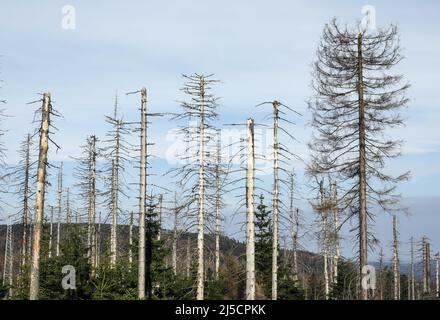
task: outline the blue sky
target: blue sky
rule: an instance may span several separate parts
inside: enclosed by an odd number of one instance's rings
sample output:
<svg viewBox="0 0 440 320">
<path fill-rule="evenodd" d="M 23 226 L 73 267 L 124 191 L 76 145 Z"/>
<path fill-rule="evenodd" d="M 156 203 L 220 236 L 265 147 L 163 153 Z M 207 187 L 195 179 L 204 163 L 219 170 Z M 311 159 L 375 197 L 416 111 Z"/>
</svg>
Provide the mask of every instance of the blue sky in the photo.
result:
<svg viewBox="0 0 440 320">
<path fill-rule="evenodd" d="M 60 132 L 55 139 L 62 148 L 56 155 L 53 151 L 49 157 L 53 162 L 68 161 L 79 153 L 79 146 L 90 133 L 103 137 L 106 128 L 103 115 L 111 113 L 115 93 L 119 92 L 121 111 L 127 120 L 137 120 L 138 97 L 123 95 L 146 85 L 149 92 L 149 107 L 152 112 L 175 111 L 179 108 L 176 100 L 181 99 L 182 73 L 214 73 L 222 82 L 216 86 L 215 92 L 220 98 L 220 123 L 243 122 L 250 116 L 261 122 L 266 112 L 253 107 L 258 103 L 276 98 L 302 112 L 304 117 L 296 120 L 295 135 L 302 142 L 292 146 L 306 160 L 308 154 L 305 144 L 309 140 L 310 130 L 307 126 L 310 116 L 305 102 L 310 95 L 311 67 L 323 25 L 335 16 L 353 25 L 362 18 L 361 10 L 364 5 L 374 5 L 378 27 L 394 22 L 400 27 L 402 45 L 406 58 L 397 68 L 412 85 L 408 93 L 411 100 L 410 107 L 404 111 L 408 126 L 388 133 L 406 140 L 403 157 L 388 164 L 391 172 L 412 171 L 412 180 L 399 188 L 412 211 L 411 217 L 400 217 L 402 244 L 412 235 L 419 238 L 424 234 L 431 238 L 433 250 L 440 250 L 440 235 L 435 231 L 440 219 L 436 213 L 440 200 L 438 184 L 440 173 L 439 161 L 440 157 L 440 112 L 437 107 L 440 46 L 439 1 L 433 1 L 295 1 L 170 1 L 16 1 L 2 0 L 0 7 L 0 31 L 1 77 L 4 81 L 0 94 L 7 101 L 6 110 L 13 117 L 6 120 L 10 163 L 15 163 L 19 140 L 29 131 L 33 111 L 27 102 L 35 100 L 38 92 L 51 91 L 56 107 L 65 117 L 57 121 Z M 160 142 L 151 151 L 159 157 L 152 170 L 162 171 L 166 166 L 165 156 L 170 143 L 164 137 L 176 124 L 164 119 L 159 119 L 152 124 L 150 131 L 152 141 Z M 376 221 L 375 231 L 389 252 L 391 217 L 385 215 Z M 61 25 L 63 16 L 61 11 L 64 4 L 76 7 L 76 30 L 64 30 Z M 348 233 L 344 251 L 352 255 Z M 233 226 L 227 232 L 233 233 Z"/>
</svg>

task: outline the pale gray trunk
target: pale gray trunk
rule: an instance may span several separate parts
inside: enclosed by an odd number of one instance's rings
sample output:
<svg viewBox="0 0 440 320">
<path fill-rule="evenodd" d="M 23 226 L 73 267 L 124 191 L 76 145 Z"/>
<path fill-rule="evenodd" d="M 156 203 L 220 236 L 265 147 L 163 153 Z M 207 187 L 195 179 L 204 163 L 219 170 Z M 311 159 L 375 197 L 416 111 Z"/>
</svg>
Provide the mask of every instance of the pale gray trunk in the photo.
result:
<svg viewBox="0 0 440 320">
<path fill-rule="evenodd" d="M 97 156 L 96 149 L 96 143 L 97 139 L 94 135 L 91 138 L 92 147 L 91 145 L 91 159 L 92 171 L 90 196 L 91 198 L 90 203 L 91 201 L 90 214 L 90 243 L 91 275 L 94 276 L 96 271 L 96 228 L 96 154 Z"/>
<path fill-rule="evenodd" d="M 215 279 L 218 279 L 219 275 L 220 263 L 220 225 L 221 203 L 221 185 L 220 181 L 221 177 L 220 175 L 221 157 L 221 141 L 218 137 L 217 144 L 217 154 L 216 177 L 216 188 L 215 211 L 216 209 L 215 216 L 215 269 L 214 271 Z"/>
<path fill-rule="evenodd" d="M 411 242 L 410 265 L 411 270 L 410 271 L 410 286 L 408 290 L 410 292 L 411 296 L 411 300 L 415 300 L 415 278 L 414 259 L 414 244 L 413 237 L 412 236 L 410 242 Z"/>
<path fill-rule="evenodd" d="M 279 156 L 278 133 L 278 125 L 279 117 L 278 102 L 273 103 L 274 120 L 273 137 L 274 159 L 274 178 L 273 201 L 273 230 L 272 253 L 272 297 L 271 295 L 272 300 L 277 300 L 278 296 L 278 246 L 279 236 L 278 232 L 279 218 L 279 179 L 278 175 L 279 167 Z"/>
<path fill-rule="evenodd" d="M 162 230 L 162 222 L 163 216 L 162 218 L 163 212 L 163 196 L 164 195 L 160 194 L 158 200 L 158 225 L 159 223 L 158 229 L 157 240 L 159 241 L 161 240 Z"/>
<path fill-rule="evenodd" d="M 324 192 L 323 185 L 323 181 L 321 181 L 320 186 L 320 211 L 322 222 L 322 235 L 323 239 L 322 243 L 323 257 L 323 265 L 324 283 L 324 287 L 325 299 L 329 299 L 329 274 L 328 269 L 329 271 L 328 264 L 328 246 L 327 223 L 327 208 L 323 207 L 325 206 Z"/>
<path fill-rule="evenodd" d="M 56 256 L 58 257 L 60 253 L 60 240 L 61 228 L 62 208 L 62 198 L 63 178 L 63 163 L 61 163 L 58 179 L 58 211 L 57 228 L 56 249 Z"/>
<path fill-rule="evenodd" d="M 22 270 L 28 260 L 28 255 L 31 253 L 27 250 L 28 248 L 29 237 L 32 235 L 28 234 L 29 224 L 30 226 L 29 219 L 29 202 L 28 204 L 29 196 L 29 180 L 30 172 L 29 174 L 30 164 L 30 154 L 31 140 L 31 136 L 32 135 L 28 134 L 26 139 L 25 152 L 24 169 L 25 167 L 24 177 L 23 192 L 23 202 L 22 223 L 23 223 L 21 255 L 22 261 L 21 260 Z"/>
<path fill-rule="evenodd" d="M 204 281 L 205 277 L 204 270 L 204 235 L 205 213 L 205 169 L 204 165 L 205 159 L 205 153 L 204 108 L 204 79 L 201 79 L 200 87 L 201 86 L 200 106 L 199 141 L 199 156 L 198 163 L 199 161 L 198 182 L 198 204 L 197 229 L 198 234 L 197 239 L 198 264 L 197 267 L 197 295 L 196 293 L 197 300 L 204 300 Z"/>
<path fill-rule="evenodd" d="M 46 174 L 46 168 L 48 161 L 47 155 L 48 153 L 49 130 L 51 102 L 50 93 L 45 93 L 43 96 L 42 115 L 40 131 L 39 156 L 37 174 L 36 209 L 35 213 L 32 249 L 33 254 L 30 275 L 30 292 L 29 296 L 30 300 L 38 300 L 39 296 L 40 255 L 42 228 L 44 213 L 44 209 Z"/>
<path fill-rule="evenodd" d="M 49 234 L 49 240 L 48 257 L 50 258 L 52 257 L 53 239 L 53 222 L 54 210 L 53 206 L 50 206 L 50 217 Z"/>
<path fill-rule="evenodd" d="M 129 235 L 129 255 L 128 253 L 129 258 L 129 262 L 130 268 L 131 268 L 133 261 L 132 246 L 133 248 L 133 212 L 131 212 L 130 215 Z"/>
<path fill-rule="evenodd" d="M 191 242 L 189 234 L 187 239 L 186 262 L 186 277 L 188 278 L 190 277 L 191 261 Z"/>
<path fill-rule="evenodd" d="M 298 279 L 298 271 L 297 252 L 298 240 L 299 218 L 299 212 L 298 207 L 295 211 L 294 206 L 294 176 L 292 172 L 290 175 L 290 195 L 289 216 L 290 224 L 292 240 L 292 253 L 293 257 L 292 262 L 293 274 L 293 278 L 296 282 Z"/>
<path fill-rule="evenodd" d="M 112 179 L 111 177 L 112 185 L 111 189 L 112 191 L 112 197 L 111 206 L 112 210 L 111 217 L 110 245 L 110 265 L 113 269 L 115 267 L 117 258 L 117 218 L 118 212 L 117 195 L 118 191 L 117 180 L 117 171 L 116 167 L 115 160 L 112 160 Z"/>
<path fill-rule="evenodd" d="M 339 227 L 340 229 L 339 222 L 339 211 L 337 191 L 337 186 L 335 181 L 332 185 L 333 189 L 333 209 L 334 231 L 334 237 L 335 253 L 333 267 L 333 285 L 336 286 L 338 281 L 338 266 L 340 258 L 340 246 Z"/>
<path fill-rule="evenodd" d="M 147 169 L 146 165 L 147 151 L 147 91 L 145 87 L 141 91 L 141 117 L 140 140 L 140 184 L 139 207 L 139 238 L 138 261 L 138 299 L 145 299 L 145 236 L 146 204 L 146 190 L 147 178 L 146 173 Z"/>
<path fill-rule="evenodd" d="M 393 294 L 394 300 L 400 300 L 400 266 L 398 252 L 397 226 L 396 217 L 394 214 L 393 219 Z"/>
<path fill-rule="evenodd" d="M 255 156 L 254 133 L 254 119 L 247 119 L 247 154 L 246 187 L 246 300 L 255 300 L 255 289 L 256 285 L 255 280 L 255 241 L 254 200 L 254 181 L 255 161 L 254 154 Z"/>
<path fill-rule="evenodd" d="M 436 280 L 436 298 L 440 298 L 440 287 L 439 270 L 439 264 L 440 256 L 438 252 L 435 257 L 436 263 L 436 270 L 435 274 L 436 274 L 435 278 Z"/>
<path fill-rule="evenodd" d="M 172 266 L 173 272 L 176 276 L 177 274 L 177 250 L 178 230 L 178 214 L 179 210 L 177 200 L 177 193 L 176 191 L 174 198 L 174 215 L 173 224 L 174 224 L 173 228 L 173 232 L 172 253 Z"/>
<path fill-rule="evenodd" d="M 359 177 L 359 275 L 359 286 L 362 300 L 368 300 L 368 290 L 362 287 L 362 270 L 368 263 L 368 253 L 367 224 L 367 211 L 366 188 L 367 179 L 366 176 L 366 141 L 365 132 L 366 132 L 365 123 L 364 86 L 363 81 L 363 56 L 362 47 L 363 37 L 361 33 L 358 34 L 358 82 L 357 87 L 358 93 L 359 115 L 359 169 L 358 173 Z"/>
</svg>

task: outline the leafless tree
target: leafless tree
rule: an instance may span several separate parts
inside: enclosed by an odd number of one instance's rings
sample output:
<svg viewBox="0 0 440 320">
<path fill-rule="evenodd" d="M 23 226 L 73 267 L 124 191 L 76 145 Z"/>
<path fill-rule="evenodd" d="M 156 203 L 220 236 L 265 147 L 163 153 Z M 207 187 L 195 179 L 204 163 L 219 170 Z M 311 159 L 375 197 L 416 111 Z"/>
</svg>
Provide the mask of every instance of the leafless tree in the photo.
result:
<svg viewBox="0 0 440 320">
<path fill-rule="evenodd" d="M 396 177 L 386 174 L 383 170 L 386 164 L 386 159 L 393 158 L 400 154 L 401 141 L 389 139 L 385 135 L 387 129 L 402 125 L 403 121 L 398 111 L 407 104 L 408 100 L 405 95 L 408 84 L 401 85 L 402 75 L 392 75 L 389 70 L 401 61 L 402 57 L 398 39 L 398 32 L 395 26 L 371 32 L 364 30 L 359 31 L 340 26 L 335 19 L 326 25 L 317 52 L 317 60 L 314 65 L 312 86 L 315 95 L 310 102 L 310 107 L 313 113 L 312 125 L 315 133 L 309 146 L 312 151 L 312 167 L 315 172 L 332 174 L 339 180 L 338 185 L 344 191 L 340 193 L 339 202 L 342 210 L 348 212 L 349 217 L 358 216 L 359 262 L 360 274 L 367 263 L 368 242 L 368 219 L 373 218 L 372 207 L 377 204 L 386 211 L 393 209 L 400 199 L 396 193 L 396 183 L 408 179 L 410 173 L 405 173 Z M 361 299 L 368 299 L 367 290 L 361 289 Z M 361 276 L 358 288 L 361 288 Z"/>
<path fill-rule="evenodd" d="M 120 203 L 121 197 L 127 198 L 128 187 L 125 178 L 124 173 L 129 161 L 130 153 L 132 146 L 127 142 L 127 138 L 130 134 L 130 130 L 129 123 L 123 121 L 123 117 L 118 115 L 118 97 L 116 94 L 113 115 L 106 117 L 106 122 L 111 125 L 111 130 L 107 132 L 105 141 L 103 141 L 106 146 L 103 149 L 103 155 L 108 162 L 107 166 L 105 170 L 109 178 L 107 179 L 108 190 L 106 193 L 106 203 L 111 214 L 110 249 L 110 263 L 113 268 L 117 261 L 118 227 L 118 219 L 123 213 Z"/>
<path fill-rule="evenodd" d="M 207 209 L 208 205 L 215 205 L 215 194 L 212 190 L 215 185 L 215 140 L 217 133 L 213 125 L 213 120 L 217 119 L 217 99 L 211 92 L 212 86 L 219 81 L 212 79 L 212 75 L 203 75 L 196 74 L 188 76 L 184 75 L 186 81 L 182 90 L 189 97 L 188 101 L 181 101 L 183 112 L 176 114 L 173 118 L 178 121 L 188 121 L 179 129 L 185 145 L 183 152 L 178 155 L 184 163 L 181 167 L 171 171 L 174 177 L 180 177 L 180 185 L 183 191 L 181 195 L 184 199 L 185 211 L 189 217 L 195 218 L 197 229 L 197 300 L 204 300 L 205 263 L 204 238 L 207 221 L 212 220 L 213 216 Z M 197 121 L 196 125 L 190 122 Z"/>
<path fill-rule="evenodd" d="M 97 147 L 98 139 L 94 134 L 86 138 L 86 143 L 81 147 L 82 151 L 82 155 L 74 160 L 78 161 L 75 170 L 74 175 L 77 180 L 76 186 L 79 191 L 79 195 L 85 208 L 87 208 L 87 244 L 88 250 L 87 255 L 91 268 L 91 275 L 95 274 L 97 264 L 96 263 L 97 238 L 96 235 L 96 218 L 97 196 L 100 194 L 97 181 L 102 172 L 101 170 L 97 168 L 97 159 L 100 155 L 100 149 Z"/>
<path fill-rule="evenodd" d="M 50 138 L 51 128 L 56 129 L 51 123 L 51 116 L 61 116 L 58 112 L 54 110 L 51 101 L 51 97 L 50 93 L 44 93 L 42 99 L 35 101 L 36 102 L 42 102 L 42 107 L 36 110 L 36 115 L 42 117 L 36 120 L 40 125 L 37 131 L 39 134 L 39 153 L 37 175 L 36 202 L 35 210 L 32 249 L 32 259 L 30 275 L 30 292 L 29 296 L 30 300 L 38 300 L 39 296 L 39 287 L 40 283 L 39 279 L 40 273 L 40 262 L 41 240 L 43 222 L 44 216 L 45 196 L 46 180 L 48 160 L 49 141 L 53 142 L 58 149 L 60 147 Z"/>
</svg>

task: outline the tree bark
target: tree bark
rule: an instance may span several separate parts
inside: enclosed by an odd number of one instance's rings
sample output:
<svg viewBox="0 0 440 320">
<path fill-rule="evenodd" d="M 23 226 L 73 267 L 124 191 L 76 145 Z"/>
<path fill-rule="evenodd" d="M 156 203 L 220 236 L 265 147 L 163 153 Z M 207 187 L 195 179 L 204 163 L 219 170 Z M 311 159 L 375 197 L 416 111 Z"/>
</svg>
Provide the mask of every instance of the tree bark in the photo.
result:
<svg viewBox="0 0 440 320">
<path fill-rule="evenodd" d="M 398 250 L 397 229 L 396 217 L 394 214 L 393 219 L 393 294 L 394 300 L 400 300 L 400 275 L 399 268 L 400 270 L 399 263 Z"/>
<path fill-rule="evenodd" d="M 179 212 L 177 200 L 177 192 L 175 193 L 174 208 L 174 217 L 173 224 L 174 222 L 173 232 L 172 253 L 172 267 L 174 275 L 177 275 L 177 251 L 178 221 L 178 212 Z"/>
<path fill-rule="evenodd" d="M 62 198 L 63 178 L 63 165 L 61 162 L 61 165 L 58 178 L 58 211 L 57 228 L 56 249 L 56 256 L 58 257 L 60 253 L 60 238 L 61 228 L 62 208 Z"/>
<path fill-rule="evenodd" d="M 198 265 L 197 270 L 197 300 L 204 300 L 204 282 L 205 278 L 204 271 L 204 241 L 205 207 L 204 209 L 205 201 L 205 169 L 204 165 L 205 157 L 205 142 L 204 119 L 204 80 L 202 77 L 200 84 L 201 88 L 200 105 L 199 142 L 199 158 L 198 187 L 198 198 L 199 204 L 197 221 L 198 219 L 197 230 L 198 234 L 197 239 Z"/>
<path fill-rule="evenodd" d="M 358 82 L 357 86 L 358 93 L 359 115 L 359 173 L 358 171 L 359 179 L 359 275 L 360 273 L 359 284 L 361 295 L 360 294 L 362 300 L 368 300 L 368 290 L 362 287 L 362 273 L 363 267 L 367 265 L 368 246 L 367 231 L 367 218 L 366 195 L 366 149 L 365 134 L 366 130 L 365 125 L 365 111 L 364 98 L 363 75 L 363 58 L 362 45 L 363 37 L 361 33 L 358 34 Z"/>
<path fill-rule="evenodd" d="M 23 195 L 23 201 L 22 224 L 23 229 L 22 234 L 22 240 L 21 257 L 22 259 L 21 264 L 23 268 L 28 260 L 28 255 L 29 253 L 27 249 L 30 236 L 28 233 L 29 225 L 29 194 L 30 158 L 31 135 L 29 133 L 26 138 L 24 166 L 25 170 L 24 174 Z"/>
<path fill-rule="evenodd" d="M 278 232 L 279 218 L 279 180 L 278 176 L 279 166 L 279 161 L 278 156 L 279 156 L 278 133 L 279 109 L 278 111 L 279 102 L 275 101 L 273 102 L 274 124 L 273 132 L 274 164 L 274 178 L 273 201 L 273 230 L 272 253 L 272 300 L 277 300 L 278 296 L 278 246 L 279 236 Z"/>
<path fill-rule="evenodd" d="M 138 261 L 138 299 L 145 299 L 145 241 L 146 203 L 146 190 L 147 178 L 146 174 L 147 142 L 147 91 L 145 87 L 141 91 L 141 109 L 140 152 L 140 184 L 139 207 L 139 238 Z"/>
<path fill-rule="evenodd" d="M 247 149 L 246 192 L 246 259 L 246 300 L 255 300 L 255 228 L 254 213 L 254 179 L 255 161 L 254 154 L 255 156 L 254 145 L 254 123 L 253 119 L 247 119 Z"/>
<path fill-rule="evenodd" d="M 48 160 L 48 149 L 50 116 L 51 102 L 50 93 L 45 93 L 43 96 L 42 115 L 40 133 L 39 154 L 37 178 L 36 206 L 33 236 L 33 246 L 32 250 L 33 254 L 30 275 L 30 292 L 29 296 L 30 300 L 38 300 L 39 296 L 40 257 L 41 241 L 42 227 L 44 215 L 45 188 L 46 180 L 46 171 Z"/>
</svg>

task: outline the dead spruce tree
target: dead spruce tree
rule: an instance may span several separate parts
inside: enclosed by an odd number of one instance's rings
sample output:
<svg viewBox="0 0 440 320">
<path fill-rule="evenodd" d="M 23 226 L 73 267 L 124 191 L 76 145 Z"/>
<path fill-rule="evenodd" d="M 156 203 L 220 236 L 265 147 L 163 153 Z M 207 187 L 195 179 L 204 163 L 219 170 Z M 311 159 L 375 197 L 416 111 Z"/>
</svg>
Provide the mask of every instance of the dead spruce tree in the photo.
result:
<svg viewBox="0 0 440 320">
<path fill-rule="evenodd" d="M 246 176 L 246 300 L 255 300 L 256 279 L 255 266 L 255 213 L 254 215 L 255 207 L 254 203 L 255 197 L 255 180 L 254 176 L 255 172 L 255 149 L 254 126 L 254 119 L 248 119 L 246 129 L 247 134 L 246 153 L 247 157 Z"/>
<path fill-rule="evenodd" d="M 410 281 L 410 285 L 408 289 L 408 290 L 410 293 L 410 300 L 415 300 L 415 276 L 414 257 L 414 244 L 413 237 L 411 237 L 410 242 L 410 277 L 409 275 Z"/>
<path fill-rule="evenodd" d="M 28 247 L 30 242 L 30 238 L 31 204 L 34 194 L 32 191 L 31 184 L 35 175 L 34 171 L 35 167 L 35 161 L 32 161 L 32 148 L 33 146 L 31 134 L 27 134 L 21 143 L 19 151 L 19 164 L 13 168 L 11 175 L 13 183 L 12 183 L 15 195 L 19 198 L 20 205 L 18 213 L 21 217 L 22 230 L 21 241 L 21 250 L 20 254 L 21 258 L 21 269 L 29 262 L 30 251 L 29 253 Z"/>
<path fill-rule="evenodd" d="M 197 273 L 196 296 L 199 301 L 204 299 L 205 264 L 204 243 L 204 237 L 207 220 L 213 219 L 207 208 L 210 203 L 215 203 L 215 193 L 211 191 L 215 183 L 215 140 L 217 133 L 211 122 L 218 118 L 217 110 L 217 98 L 211 93 L 212 85 L 219 81 L 212 79 L 212 75 L 204 75 L 194 74 L 189 76 L 183 75 L 186 81 L 182 90 L 188 96 L 190 100 L 181 102 L 182 112 L 172 117 L 178 121 L 186 121 L 179 133 L 183 139 L 184 147 L 179 156 L 184 163 L 181 167 L 171 171 L 174 177 L 179 176 L 187 214 L 196 220 L 197 232 Z"/>
<path fill-rule="evenodd" d="M 36 111 L 36 115 L 40 117 L 35 120 L 41 124 L 38 130 L 39 136 L 39 154 L 37 172 L 37 177 L 36 200 L 33 231 L 32 252 L 32 260 L 30 274 L 30 292 L 29 296 L 30 300 L 38 300 L 39 296 L 40 259 L 41 243 L 42 230 L 44 215 L 45 198 L 46 176 L 48 160 L 49 141 L 53 142 L 50 137 L 50 128 L 54 128 L 51 124 L 51 116 L 59 116 L 60 114 L 54 110 L 51 101 L 51 97 L 50 93 L 44 93 L 42 99 L 34 102 L 42 102 L 42 107 Z M 54 143 L 57 148 L 60 147 Z"/>
<path fill-rule="evenodd" d="M 400 300 L 400 262 L 398 252 L 398 236 L 396 216 L 394 214 L 393 217 L 393 296 L 394 300 Z"/>
<path fill-rule="evenodd" d="M 97 146 L 99 139 L 94 135 L 86 137 L 86 143 L 81 146 L 82 152 L 81 156 L 75 159 L 77 162 L 74 173 L 74 176 L 77 180 L 76 186 L 79 191 L 78 195 L 82 201 L 84 208 L 87 208 L 87 255 L 91 268 L 91 275 L 94 277 L 97 265 L 96 257 L 97 243 L 96 217 L 97 197 L 99 193 L 97 186 L 98 176 L 101 172 L 97 167 L 97 159 L 100 154 L 100 151 Z"/>
<path fill-rule="evenodd" d="M 125 169 L 129 161 L 131 146 L 127 141 L 130 131 L 129 124 L 123 121 L 122 117 L 118 115 L 118 98 L 116 94 L 113 115 L 111 116 L 106 116 L 106 122 L 111 126 L 111 130 L 107 132 L 105 141 L 103 141 L 105 145 L 103 149 L 103 155 L 108 162 L 107 167 L 104 169 L 109 177 L 107 180 L 108 190 L 106 193 L 106 203 L 109 209 L 111 215 L 110 246 L 110 264 L 113 268 L 117 262 L 118 226 L 118 218 L 123 213 L 120 204 L 121 197 L 127 198 L 127 184 L 124 177 Z"/>
<path fill-rule="evenodd" d="M 147 188 L 148 166 L 148 160 L 151 156 L 148 152 L 148 146 L 152 144 L 148 142 L 148 118 L 151 116 L 161 116 L 164 114 L 158 113 L 147 113 L 147 90 L 144 86 L 141 90 L 133 92 L 127 93 L 127 95 L 140 93 L 141 97 L 140 114 L 140 121 L 134 123 L 136 126 L 135 131 L 139 132 L 140 140 L 139 149 L 134 151 L 139 152 L 138 162 L 139 161 L 139 219 L 138 258 L 138 299 L 145 299 L 146 271 L 146 221 L 147 213 L 146 209 L 147 203 Z"/>
<path fill-rule="evenodd" d="M 223 194 L 224 186 L 226 182 L 227 172 L 227 167 L 224 165 L 222 157 L 222 150 L 221 137 L 220 131 L 217 138 L 216 151 L 215 149 L 216 154 L 215 173 L 215 228 L 214 232 L 215 236 L 215 261 L 214 276 L 217 281 L 219 277 L 220 263 L 220 245 L 221 223 L 221 210 L 224 205 L 223 200 Z"/>
<path fill-rule="evenodd" d="M 58 184 L 57 193 L 58 197 L 57 202 L 57 209 L 58 213 L 57 220 L 57 228 L 56 249 L 56 256 L 58 257 L 60 254 L 61 229 L 62 218 L 63 206 L 63 163 L 61 163 L 58 174 L 58 179 L 57 177 Z"/>
<path fill-rule="evenodd" d="M 289 111 L 301 116 L 301 114 L 277 100 L 261 103 L 256 107 L 268 104 L 272 107 L 272 112 L 271 116 L 273 123 L 272 127 L 273 133 L 272 155 L 273 161 L 273 190 L 272 194 L 273 198 L 273 208 L 272 229 L 273 233 L 272 250 L 272 296 L 272 300 L 278 299 L 278 264 L 279 242 L 279 224 L 281 215 L 287 213 L 289 209 L 282 200 L 283 194 L 283 185 L 286 192 L 288 192 L 289 184 L 288 176 L 293 158 L 299 159 L 297 155 L 289 150 L 287 144 L 282 142 L 280 132 L 285 135 L 290 140 L 296 141 L 295 137 L 283 126 L 286 124 L 294 124 L 287 117 Z"/>
<path fill-rule="evenodd" d="M 316 130 L 308 147 L 312 150 L 312 162 L 315 171 L 321 173 L 331 173 L 339 179 L 339 187 L 343 189 L 339 201 L 342 210 L 347 210 L 350 217 L 358 216 L 359 260 L 359 274 L 367 264 L 368 250 L 368 219 L 372 217 L 371 207 L 375 204 L 387 211 L 391 210 L 399 200 L 395 192 L 397 183 L 408 178 L 408 172 L 396 177 L 386 174 L 383 170 L 387 159 L 398 156 L 401 142 L 389 139 L 384 135 L 388 129 L 402 125 L 403 121 L 398 111 L 408 103 L 405 94 L 408 84 L 401 85 L 402 75 L 392 75 L 389 70 L 401 61 L 401 57 L 397 28 L 393 26 L 372 32 L 352 30 L 339 27 L 338 21 L 334 20 L 325 26 L 317 54 L 317 60 L 314 65 L 313 84 L 314 95 L 309 105 L 313 113 L 312 127 Z M 362 287 L 362 277 L 359 277 L 359 286 L 362 299 L 368 299 L 368 291 Z"/>
</svg>

